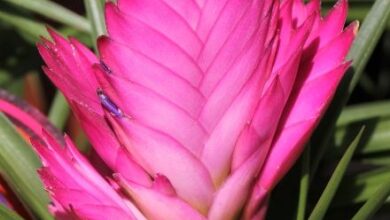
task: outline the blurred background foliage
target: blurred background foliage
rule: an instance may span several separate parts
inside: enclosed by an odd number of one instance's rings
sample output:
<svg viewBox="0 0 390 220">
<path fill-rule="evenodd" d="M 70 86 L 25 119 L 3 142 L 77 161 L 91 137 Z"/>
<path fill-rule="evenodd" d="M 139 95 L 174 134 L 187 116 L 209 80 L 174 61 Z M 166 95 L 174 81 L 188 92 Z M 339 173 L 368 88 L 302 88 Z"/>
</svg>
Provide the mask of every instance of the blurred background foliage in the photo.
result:
<svg viewBox="0 0 390 220">
<path fill-rule="evenodd" d="M 377 30 L 379 42 L 375 41 L 372 54 L 368 51 L 369 59 L 351 72 L 351 78 L 347 76 L 338 94 L 339 102 L 333 105 L 310 142 L 306 151 L 296 165 L 277 187 L 271 198 L 271 203 L 268 215 L 269 219 L 323 219 L 351 219 L 364 203 L 369 207 L 378 203 L 380 196 L 384 197 L 376 207 L 383 205 L 375 215 L 373 219 L 390 219 L 390 200 L 388 196 L 390 190 L 390 159 L 390 21 L 388 13 L 381 18 L 384 25 Z M 76 121 L 69 113 L 63 98 L 55 89 L 41 70 L 42 62 L 34 44 L 42 37 L 47 37 L 46 25 L 52 27 L 65 36 L 74 36 L 93 49 L 95 36 L 102 33 L 90 20 L 93 8 L 87 8 L 89 0 L 0 0 L 0 87 L 20 97 L 37 108 L 51 120 L 59 129 L 68 132 L 81 148 L 82 151 L 87 152 L 88 144 Z M 349 0 L 350 6 L 348 22 L 358 20 L 363 23 L 375 0 Z M 27 218 L 31 213 L 30 208 L 15 201 L 11 204 L 16 208 L 19 214 Z M 330 205 L 325 205 L 327 213 L 323 216 L 315 211 L 318 204 L 324 205 L 326 200 L 330 201 Z M 0 216 L 10 218 L 16 214 L 0 205 Z M 2 192 L 10 191 L 6 175 L 2 169 L 1 176 L 7 181 L 1 180 Z M 324 15 L 333 5 L 335 0 L 322 0 Z M 349 83 L 354 71 L 361 72 L 360 77 L 353 78 L 351 87 Z M 334 190 L 334 196 L 322 196 L 325 188 L 328 193 Z M 348 99 L 347 106 L 340 111 L 333 106 L 342 106 Z M 357 136 L 363 125 L 366 128 Z M 382 0 L 384 6 L 390 0 Z M 336 125 L 331 124 L 337 119 Z M 374 196 L 378 199 L 371 201 Z M 86 16 L 86 10 L 90 16 Z M 366 40 L 372 40 L 369 36 Z"/>
</svg>

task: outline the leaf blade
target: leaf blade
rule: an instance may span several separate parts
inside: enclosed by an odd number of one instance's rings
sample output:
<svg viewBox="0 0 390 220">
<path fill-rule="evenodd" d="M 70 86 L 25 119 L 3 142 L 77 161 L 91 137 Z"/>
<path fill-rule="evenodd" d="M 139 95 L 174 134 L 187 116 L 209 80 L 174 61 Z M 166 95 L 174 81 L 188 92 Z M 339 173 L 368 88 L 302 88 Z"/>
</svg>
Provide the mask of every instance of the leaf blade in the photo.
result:
<svg viewBox="0 0 390 220">
<path fill-rule="evenodd" d="M 0 166 L 1 174 L 12 189 L 29 211 L 39 219 L 53 219 L 47 208 L 49 200 L 47 195 L 43 189 L 43 186 L 38 177 L 36 170 L 40 165 L 39 161 L 31 148 L 20 136 L 13 127 L 10 121 L 1 113 L 0 116 Z"/>
<path fill-rule="evenodd" d="M 310 176 L 309 178 L 310 172 L 310 144 L 308 144 L 305 148 L 305 150 L 302 157 L 301 164 L 302 162 L 301 169 L 301 177 L 300 181 L 299 198 L 298 202 L 297 215 L 296 219 L 299 220 L 303 220 L 305 219 L 306 211 L 306 207 L 309 189 L 310 181 Z"/>
<path fill-rule="evenodd" d="M 390 116 L 390 101 L 380 101 L 376 102 L 372 102 L 361 104 L 346 107 L 342 112 L 337 122 L 337 126 L 342 126 L 353 122 L 367 119 L 377 117 L 381 117 Z"/>
<path fill-rule="evenodd" d="M 379 187 L 379 188 L 367 201 L 359 210 L 352 219 L 353 220 L 360 220 L 371 219 L 375 213 L 382 205 L 390 194 L 390 180 L 389 180 L 385 182 Z"/>
<path fill-rule="evenodd" d="M 63 130 L 66 124 L 68 118 L 70 114 L 70 109 L 68 104 L 65 98 L 62 93 L 58 90 L 57 90 L 55 95 L 54 100 L 51 105 L 48 116 L 48 118 L 52 123 L 55 126 L 60 130 Z"/>
<path fill-rule="evenodd" d="M 348 59 L 352 60 L 352 65 L 355 70 L 355 75 L 352 79 L 351 83 L 349 87 L 349 93 L 351 93 L 357 84 L 362 73 L 379 39 L 386 27 L 387 22 L 390 16 L 390 1 L 386 0 L 376 0 L 365 19 L 363 24 L 358 35 L 357 36 L 353 46 L 351 49 L 347 58 Z"/>
<path fill-rule="evenodd" d="M 24 219 L 17 214 L 17 213 L 10 209 L 6 207 L 2 204 L 0 204 L 0 219 L 15 220 L 22 220 Z"/>
<path fill-rule="evenodd" d="M 311 214 L 310 215 L 309 220 L 318 220 L 323 219 L 330 204 L 336 192 L 349 163 L 350 162 L 363 134 L 364 128 L 362 128 L 358 134 L 349 146 L 347 150 L 338 164 L 329 181 L 323 192 L 320 197 Z"/>
<path fill-rule="evenodd" d="M 44 16 L 55 21 L 68 25 L 82 31 L 86 32 L 90 32 L 91 28 L 87 20 L 83 17 L 54 2 L 46 0 L 33 0 L 35 1 L 27 0 L 4 0 L 7 2 L 15 6 L 23 8 Z"/>
<path fill-rule="evenodd" d="M 48 37 L 48 34 L 44 25 L 41 23 L 27 19 L 27 18 L 13 14 L 3 11 L 0 10 L 0 20 L 14 27 L 29 37 L 29 42 L 30 40 L 33 44 L 34 43 L 38 40 L 40 36 L 43 36 Z"/>
</svg>

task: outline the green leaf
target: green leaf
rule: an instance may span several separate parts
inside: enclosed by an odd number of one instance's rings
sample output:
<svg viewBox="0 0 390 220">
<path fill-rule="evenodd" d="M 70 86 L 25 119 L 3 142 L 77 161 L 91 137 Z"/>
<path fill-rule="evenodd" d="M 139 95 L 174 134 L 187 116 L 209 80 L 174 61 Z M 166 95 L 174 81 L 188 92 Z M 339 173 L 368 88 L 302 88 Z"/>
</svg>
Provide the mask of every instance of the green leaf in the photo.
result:
<svg viewBox="0 0 390 220">
<path fill-rule="evenodd" d="M 387 198 L 390 194 L 390 179 L 386 179 L 388 180 L 384 182 L 381 185 L 370 198 L 361 208 L 352 219 L 353 220 L 362 220 L 371 219 L 375 213 L 383 204 L 386 200 Z"/>
<path fill-rule="evenodd" d="M 305 219 L 306 211 L 307 197 L 308 197 L 310 178 L 309 179 L 310 171 L 310 145 L 308 144 L 305 148 L 305 150 L 302 156 L 301 163 L 302 163 L 301 168 L 301 174 L 300 183 L 299 196 L 297 212 L 297 216 L 296 219 L 299 220 L 303 220 Z"/>
<path fill-rule="evenodd" d="M 6 207 L 2 204 L 0 204 L 0 219 L 13 220 L 22 220 L 24 219 L 17 214 L 17 213 L 10 209 Z"/>
<path fill-rule="evenodd" d="M 91 28 L 88 22 L 85 18 L 62 6 L 52 1 L 44 0 L 4 0 L 7 2 L 14 5 L 31 11 L 46 17 L 53 20 L 70 26 L 82 31 L 86 32 L 90 32 Z"/>
<path fill-rule="evenodd" d="M 86 9 L 88 18 L 92 27 L 92 32 L 91 36 L 93 40 L 95 48 L 96 53 L 97 51 L 96 42 L 96 38 L 99 36 L 106 34 L 106 29 L 104 21 L 104 14 L 103 5 L 102 1 L 98 0 L 84 0 L 84 4 Z"/>
<path fill-rule="evenodd" d="M 311 174 L 315 174 L 319 163 L 322 159 L 330 140 L 335 127 L 335 124 L 343 108 L 346 104 L 350 95 L 355 87 L 362 73 L 365 66 L 386 26 L 386 22 L 390 14 L 390 0 L 377 0 L 366 17 L 349 53 L 348 59 L 353 60 L 351 68 L 347 72 L 342 80 L 330 106 L 312 137 L 312 143 L 317 149 L 312 158 Z M 311 175 L 312 178 L 315 175 Z"/>
<path fill-rule="evenodd" d="M 32 149 L 20 136 L 14 128 L 10 121 L 2 114 L 0 114 L 0 167 L 1 175 L 9 185 L 27 209 L 38 219 L 46 220 L 47 219 L 53 219 L 47 208 L 49 199 L 37 174 L 36 169 L 40 167 L 40 163 Z"/>
<path fill-rule="evenodd" d="M 390 166 L 390 157 L 386 154 L 382 156 L 379 156 L 363 158 L 360 161 L 364 164 L 368 164 L 374 166 Z"/>
<path fill-rule="evenodd" d="M 363 127 L 350 145 L 338 164 L 329 181 L 318 201 L 311 214 L 308 220 L 319 220 L 323 219 L 336 192 L 343 177 L 348 165 L 351 160 L 355 150 L 359 143 L 363 133 L 364 129 Z"/>
<path fill-rule="evenodd" d="M 385 167 L 370 171 L 348 176 L 340 183 L 339 189 L 331 206 L 344 206 L 352 203 L 354 204 L 364 202 L 370 198 L 375 192 L 382 183 L 389 181 L 390 177 L 390 167 Z"/>
<path fill-rule="evenodd" d="M 352 60 L 352 66 L 355 72 L 355 75 L 352 80 L 349 87 L 349 93 L 351 93 L 355 87 L 358 82 L 360 77 L 376 45 L 383 33 L 386 28 L 386 24 L 390 16 L 390 0 L 376 0 L 367 16 L 366 17 L 352 48 L 351 49 L 347 58 L 348 59 Z"/>
<path fill-rule="evenodd" d="M 365 159 L 373 159 L 381 157 L 386 157 L 386 152 L 390 153 L 390 116 L 385 118 L 376 118 L 359 121 L 343 126 L 337 128 L 334 138 L 335 145 L 328 149 L 328 151 L 325 157 L 327 160 L 331 160 L 342 155 L 344 143 L 352 139 L 353 132 L 360 128 L 362 125 L 366 125 L 366 136 L 363 144 L 356 151 L 360 158 Z"/>
<path fill-rule="evenodd" d="M 337 122 L 337 126 L 342 126 L 353 122 L 379 117 L 390 116 L 390 101 L 382 101 L 378 102 L 372 102 L 361 104 L 346 107 L 342 112 Z"/>
<path fill-rule="evenodd" d="M 55 95 L 54 100 L 50 108 L 48 116 L 49 119 L 55 127 L 56 126 L 59 130 L 63 130 L 66 124 L 70 111 L 68 104 L 65 98 L 59 90 L 58 89 Z"/>
<path fill-rule="evenodd" d="M 12 14 L 2 11 L 0 11 L 0 20 L 14 27 L 26 37 L 30 42 L 34 43 L 38 40 L 40 36 L 44 36 L 47 37 L 48 35 L 45 26 L 41 23 L 33 21 L 24 17 Z"/>
</svg>

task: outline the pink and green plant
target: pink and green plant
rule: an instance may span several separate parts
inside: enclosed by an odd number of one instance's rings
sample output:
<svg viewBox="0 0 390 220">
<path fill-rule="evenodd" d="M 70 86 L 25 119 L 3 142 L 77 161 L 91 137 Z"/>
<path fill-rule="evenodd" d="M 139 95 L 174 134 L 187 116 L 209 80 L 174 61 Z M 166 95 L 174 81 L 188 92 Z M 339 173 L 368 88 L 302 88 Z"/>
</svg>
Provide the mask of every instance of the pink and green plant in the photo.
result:
<svg viewBox="0 0 390 220">
<path fill-rule="evenodd" d="M 44 72 L 64 95 L 78 119 L 100 161 L 90 161 L 80 153 L 68 137 L 61 139 L 35 122 L 25 124 L 38 136 L 31 141 L 43 164 L 39 174 L 52 200 L 51 209 L 58 219 L 211 219 L 264 219 L 271 191 L 296 161 L 331 100 L 350 62 L 345 59 L 357 31 L 358 23 L 354 22 L 344 29 L 348 8 L 346 0 L 340 0 L 324 18 L 320 13 L 320 0 L 313 0 L 306 4 L 299 0 L 180 0 L 118 0 L 117 4 L 109 2 L 105 4 L 105 18 L 108 34 L 97 39 L 98 56 L 73 38 L 66 39 L 49 29 L 52 41 L 44 39 L 36 45 L 45 63 Z M 13 110 L 14 117 L 26 122 L 30 117 Z"/>
</svg>

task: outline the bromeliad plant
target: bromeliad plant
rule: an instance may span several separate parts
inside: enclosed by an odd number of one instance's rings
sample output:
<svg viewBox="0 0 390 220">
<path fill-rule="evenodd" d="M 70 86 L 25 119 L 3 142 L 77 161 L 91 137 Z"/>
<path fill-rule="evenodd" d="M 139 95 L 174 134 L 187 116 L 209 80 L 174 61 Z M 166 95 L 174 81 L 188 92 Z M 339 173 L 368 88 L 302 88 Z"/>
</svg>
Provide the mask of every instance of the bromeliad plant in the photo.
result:
<svg viewBox="0 0 390 220">
<path fill-rule="evenodd" d="M 54 43 L 45 40 L 37 46 L 47 65 L 43 70 L 67 98 L 95 150 L 113 172 L 111 186 L 100 177 L 77 152 L 68 139 L 64 151 L 48 134 L 44 135 L 46 146 L 37 141 L 32 142 L 45 164 L 39 173 L 56 204 L 59 215 L 72 214 L 81 218 L 106 218 L 135 219 L 142 215 L 150 219 L 233 219 L 243 208 L 242 215 L 245 219 L 260 218 L 264 214 L 269 192 L 295 161 L 329 101 L 349 64 L 343 62 L 357 30 L 356 22 L 343 31 L 347 10 L 346 1 L 340 1 L 326 18 L 322 20 L 319 11 L 319 0 L 304 6 L 301 1 L 221 1 L 195 2 L 123 1 L 116 3 L 106 3 L 105 14 L 108 35 L 98 38 L 99 59 L 74 39 L 66 40 L 50 30 Z M 125 195 L 114 191 L 117 183 Z"/>
<path fill-rule="evenodd" d="M 357 32 L 358 24 L 354 22 L 344 29 L 347 12 L 347 0 L 340 0 L 323 19 L 320 13 L 320 1 L 313 0 L 306 4 L 299 0 L 207 0 L 160 1 L 156 0 L 120 0 L 116 3 L 108 2 L 105 6 L 105 20 L 108 34 L 97 39 L 98 56 L 73 38 L 66 39 L 49 29 L 52 41 L 43 38 L 37 47 L 46 64 L 43 70 L 65 97 L 101 161 L 89 160 L 80 153 L 68 136 L 61 138 L 22 111 L 2 109 L 30 128 L 35 135 L 30 141 L 41 159 L 43 167 L 38 171 L 52 202 L 50 208 L 57 219 L 222 219 L 264 219 L 271 191 L 296 161 L 332 98 L 339 83 L 350 64 L 345 58 Z"/>
</svg>

